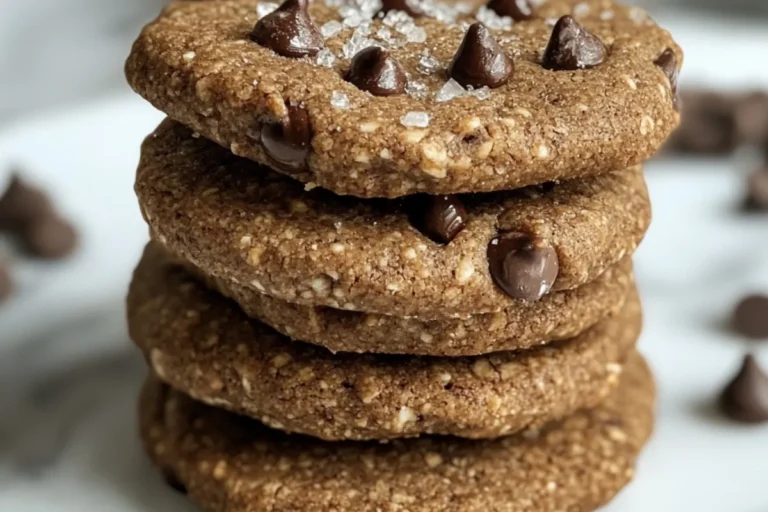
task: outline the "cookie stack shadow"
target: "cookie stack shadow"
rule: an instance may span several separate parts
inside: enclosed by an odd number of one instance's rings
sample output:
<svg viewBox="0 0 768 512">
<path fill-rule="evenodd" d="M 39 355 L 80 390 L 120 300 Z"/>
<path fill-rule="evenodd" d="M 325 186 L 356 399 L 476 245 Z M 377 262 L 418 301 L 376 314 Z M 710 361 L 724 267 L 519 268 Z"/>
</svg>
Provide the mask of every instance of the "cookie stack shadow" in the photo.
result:
<svg viewBox="0 0 768 512">
<path fill-rule="evenodd" d="M 678 49 L 667 33 L 631 8 L 600 2 L 549 1 L 534 10 L 500 15 L 504 1 L 480 12 L 494 31 L 479 23 L 457 31 L 461 19 L 475 16 L 443 6 L 440 21 L 392 10 L 386 15 L 365 11 L 365 2 L 342 6 L 289 0 L 270 15 L 251 0 L 216 0 L 174 4 L 141 34 L 125 67 L 132 87 L 170 116 L 144 141 L 135 187 L 152 238 L 135 272 L 128 298 L 129 330 L 152 370 L 141 395 L 141 432 L 149 455 L 173 485 L 209 512 L 284 511 L 590 511 L 610 501 L 632 478 L 636 460 L 652 431 L 655 389 L 650 371 L 636 349 L 643 318 L 630 260 L 650 224 L 650 204 L 640 164 L 657 149 L 678 121 L 675 101 Z M 349 16 L 354 4 L 370 34 L 411 22 L 403 44 L 348 52 L 360 28 L 327 28 Z M 296 29 L 304 26 L 290 42 L 274 34 Z M 509 28 L 493 25 L 507 16 L 516 20 Z M 426 73 L 426 54 L 438 64 Z"/>
</svg>

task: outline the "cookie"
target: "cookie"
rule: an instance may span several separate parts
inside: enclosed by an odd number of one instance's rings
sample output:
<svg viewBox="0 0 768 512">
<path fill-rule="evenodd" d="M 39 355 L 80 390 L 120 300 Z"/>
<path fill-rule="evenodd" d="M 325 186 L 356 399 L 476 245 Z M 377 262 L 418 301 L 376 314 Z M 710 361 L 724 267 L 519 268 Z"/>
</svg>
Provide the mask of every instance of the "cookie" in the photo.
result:
<svg viewBox="0 0 768 512">
<path fill-rule="evenodd" d="M 446 358 L 352 354 L 333 354 L 320 347 L 292 341 L 242 313 L 233 303 L 208 290 L 183 269 L 173 265 L 157 265 L 146 261 L 137 269 L 128 298 L 129 331 L 134 342 L 142 349 L 151 368 L 162 380 L 203 402 L 254 417 L 273 427 L 326 439 L 386 439 L 433 433 L 475 438 L 496 437 L 565 416 L 581 408 L 596 405 L 615 387 L 623 362 L 636 343 L 641 327 L 640 304 L 634 293 L 621 313 L 605 320 L 573 339 L 522 352 L 502 352 L 482 357 Z"/>
<path fill-rule="evenodd" d="M 309 185 L 360 197 L 394 197 L 416 193 L 447 194 L 515 189 L 552 180 L 580 177 L 634 166 L 653 155 L 677 124 L 676 77 L 683 55 L 673 39 L 640 9 L 602 0 L 550 0 L 535 8 L 529 17 L 506 11 L 500 0 L 467 12 L 469 5 L 430 1 L 412 2 L 424 15 L 414 18 L 397 9 L 377 16 L 378 2 L 309 2 L 291 0 L 276 12 L 276 4 L 247 0 L 175 3 L 141 33 L 128 59 L 125 72 L 132 87 L 158 109 L 237 154 L 276 168 Z M 573 15 L 567 23 L 554 24 L 564 15 Z"/>
<path fill-rule="evenodd" d="M 322 346 L 334 352 L 350 352 L 444 356 L 469 356 L 507 350 L 524 349 L 551 341 L 566 339 L 577 335 L 604 318 L 620 311 L 634 287 L 631 258 L 626 258 L 593 281 L 573 290 L 553 293 L 536 302 L 520 301 L 513 307 L 497 313 L 475 315 L 462 319 L 423 321 L 417 318 L 363 313 L 324 307 L 306 307 L 272 298 L 248 288 L 219 279 L 211 279 L 189 264 L 171 256 L 160 245 L 152 243 L 148 246 L 141 265 L 155 265 L 176 260 L 210 287 L 232 299 L 251 317 L 260 320 L 290 338 Z"/>
<path fill-rule="evenodd" d="M 252 510 L 334 512 L 408 511 L 413 512 L 591 512 L 612 499 L 633 477 L 635 460 L 652 431 L 655 390 L 648 368 L 639 356 L 633 355 L 616 393 L 597 409 L 578 413 L 561 423 L 496 440 L 474 441 L 437 437 L 395 441 L 386 444 L 353 442 L 328 443 L 302 436 L 291 436 L 266 428 L 254 421 L 205 406 L 151 379 L 146 383 L 141 400 L 141 426 L 145 447 L 155 464 L 185 485 L 192 500 L 208 512 L 244 512 Z"/>
<path fill-rule="evenodd" d="M 420 196 L 406 200 L 369 200 L 341 197 L 319 189 L 307 191 L 299 183 L 238 157 L 167 120 L 145 142 L 135 184 L 140 204 L 154 238 L 210 276 L 241 284 L 278 299 L 298 304 L 400 316 L 417 316 L 423 320 L 496 312 L 512 307 L 522 299 L 535 300 L 548 291 L 572 289 L 594 279 L 635 250 L 650 223 L 650 203 L 640 167 L 595 177 L 501 193 L 442 197 Z M 455 219 L 461 219 L 462 229 L 455 234 Z"/>
</svg>

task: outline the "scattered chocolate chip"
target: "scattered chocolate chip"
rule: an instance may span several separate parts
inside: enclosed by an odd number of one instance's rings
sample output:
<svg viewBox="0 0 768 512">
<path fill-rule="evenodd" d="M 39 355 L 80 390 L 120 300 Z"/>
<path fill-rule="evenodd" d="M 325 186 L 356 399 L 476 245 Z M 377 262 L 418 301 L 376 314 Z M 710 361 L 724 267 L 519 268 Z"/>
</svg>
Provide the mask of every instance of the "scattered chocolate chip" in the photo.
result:
<svg viewBox="0 0 768 512">
<path fill-rule="evenodd" d="M 723 412 L 732 419 L 744 423 L 762 423 L 768 421 L 768 376 L 760 367 L 754 356 L 750 354 L 745 357 L 740 371 L 727 386 L 721 394 L 720 403 Z"/>
<path fill-rule="evenodd" d="M 681 123 L 678 129 L 674 131 L 667 145 L 669 149 L 683 153 L 720 154 L 729 153 L 735 149 L 740 142 L 735 113 L 736 98 L 727 95 L 706 91 L 683 91 L 681 95 L 683 107 L 681 115 Z"/>
<path fill-rule="evenodd" d="M 53 210 L 53 206 L 47 195 L 40 190 L 29 185 L 20 178 L 18 174 L 14 174 L 10 184 L 0 199 L 0 229 L 16 231 L 23 229 L 26 225 L 35 220 L 48 216 Z"/>
<path fill-rule="evenodd" d="M 424 12 L 419 7 L 419 0 L 383 0 L 381 8 L 379 12 L 382 13 L 386 13 L 390 11 L 403 11 L 415 18 L 423 16 Z"/>
<path fill-rule="evenodd" d="M 410 198 L 409 203 L 409 217 L 412 225 L 432 240 L 438 243 L 448 244 L 465 228 L 468 213 L 459 197 L 451 195 L 431 195 L 421 194 Z"/>
<path fill-rule="evenodd" d="M 344 78 L 361 89 L 369 92 L 375 96 L 390 96 L 404 93 L 408 80 L 405 72 L 398 62 L 385 50 L 379 47 L 374 46 L 363 49 L 353 57 L 350 68 Z"/>
<path fill-rule="evenodd" d="M 764 92 L 752 92 L 738 96 L 735 101 L 735 107 L 734 118 L 739 140 L 745 143 L 759 145 L 763 145 L 768 144 L 768 93 Z"/>
<path fill-rule="evenodd" d="M 768 296 L 762 295 L 752 295 L 743 299 L 737 306 L 734 312 L 732 320 L 732 325 L 735 331 L 747 337 L 755 339 L 768 338 Z"/>
<path fill-rule="evenodd" d="M 533 6 L 530 0 L 491 0 L 486 6 L 500 16 L 507 16 L 516 21 L 522 21 L 530 19 L 533 17 Z"/>
<path fill-rule="evenodd" d="M 745 203 L 745 208 L 750 211 L 768 211 L 768 167 L 764 167 L 750 174 L 747 181 L 747 195 Z"/>
<path fill-rule="evenodd" d="M 61 259 L 71 254 L 77 246 L 78 236 L 73 226 L 56 215 L 51 214 L 29 225 L 21 237 L 25 250 L 34 256 L 46 259 Z"/>
<path fill-rule="evenodd" d="M 293 171 L 304 169 L 310 149 L 311 133 L 311 127 L 308 113 L 303 107 L 287 105 L 288 113 L 282 120 L 264 123 L 261 130 L 261 140 L 266 152 L 275 163 L 284 170 Z"/>
<path fill-rule="evenodd" d="M 4 266 L 0 262 L 0 303 L 6 300 L 10 295 L 14 289 L 14 285 L 12 280 L 9 274 Z"/>
<path fill-rule="evenodd" d="M 308 10 L 309 0 L 286 0 L 279 8 L 261 19 L 254 28 L 251 35 L 251 39 L 260 45 L 271 49 L 281 56 L 297 58 L 316 55 L 324 46 L 323 38 L 319 30 L 310 17 Z"/>
<path fill-rule="evenodd" d="M 559 270 L 559 263 L 557 254 L 554 248 L 537 239 L 519 232 L 507 232 L 499 235 L 490 242 L 487 252 L 490 272 L 495 283 L 508 295 L 513 298 L 529 300 L 537 300 L 550 291 L 557 277 Z"/>
<path fill-rule="evenodd" d="M 477 22 L 470 26 L 448 70 L 449 76 L 465 87 L 486 87 L 495 88 L 504 84 L 512 77 L 514 70 L 514 64 L 512 60 L 495 40 L 489 30 L 481 23 Z"/>
<path fill-rule="evenodd" d="M 654 64 L 659 67 L 668 79 L 670 84 L 673 97 L 673 105 L 676 110 L 680 110 L 680 100 L 678 92 L 678 80 L 679 70 L 676 55 L 672 49 L 667 48 L 657 59 Z"/>
<path fill-rule="evenodd" d="M 589 32 L 572 17 L 567 15 L 560 18 L 555 25 L 543 58 L 543 67 L 550 70 L 576 70 L 595 67 L 603 62 L 606 52 L 605 48 L 600 39 Z"/>
<path fill-rule="evenodd" d="M 178 478 L 174 473 L 168 470 L 163 470 L 162 475 L 165 482 L 170 488 L 179 493 L 186 495 L 187 491 L 186 487 Z"/>
</svg>

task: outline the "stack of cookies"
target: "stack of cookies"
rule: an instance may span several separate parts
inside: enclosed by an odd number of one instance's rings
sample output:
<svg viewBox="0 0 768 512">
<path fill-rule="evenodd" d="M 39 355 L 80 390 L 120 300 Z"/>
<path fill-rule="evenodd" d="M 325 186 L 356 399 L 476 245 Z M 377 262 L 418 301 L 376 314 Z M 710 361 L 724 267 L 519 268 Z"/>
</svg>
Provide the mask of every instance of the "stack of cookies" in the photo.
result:
<svg viewBox="0 0 768 512">
<path fill-rule="evenodd" d="M 132 88 L 169 116 L 144 143 L 135 187 L 152 239 L 135 274 L 128 300 L 130 332 L 153 371 L 142 393 L 140 416 L 146 450 L 168 480 L 208 512 L 298 511 L 357 512 L 590 511 L 609 501 L 632 477 L 635 461 L 652 430 L 655 385 L 635 346 L 641 330 L 640 306 L 630 259 L 649 226 L 650 206 L 641 167 L 677 125 L 676 78 L 681 52 L 672 39 L 642 11 L 605 0 L 568 1 L 493 0 L 489 5 L 445 4 L 432 0 L 290 0 L 280 5 L 252 0 L 204 0 L 174 3 L 140 35 L 125 68 Z"/>
</svg>

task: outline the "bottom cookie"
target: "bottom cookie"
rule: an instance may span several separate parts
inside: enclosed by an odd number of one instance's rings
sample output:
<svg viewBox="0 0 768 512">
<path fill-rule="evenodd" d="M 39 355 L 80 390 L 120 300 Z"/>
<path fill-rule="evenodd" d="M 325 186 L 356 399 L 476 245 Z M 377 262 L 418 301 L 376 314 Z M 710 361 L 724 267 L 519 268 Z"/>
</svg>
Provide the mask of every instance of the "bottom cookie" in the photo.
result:
<svg viewBox="0 0 768 512">
<path fill-rule="evenodd" d="M 274 512 L 385 512 L 589 512 L 610 501 L 633 477 L 635 460 L 652 431 L 655 388 L 650 372 L 640 355 L 632 355 L 616 392 L 601 407 L 579 413 L 550 427 L 492 441 L 472 441 L 446 437 L 431 437 L 394 441 L 386 444 L 353 442 L 330 443 L 303 436 L 289 435 L 263 427 L 252 420 L 198 403 L 152 378 L 147 382 L 142 393 L 140 409 L 142 434 L 149 455 L 165 474 L 186 488 L 191 499 L 208 512 L 245 512 L 267 510 Z"/>
</svg>

